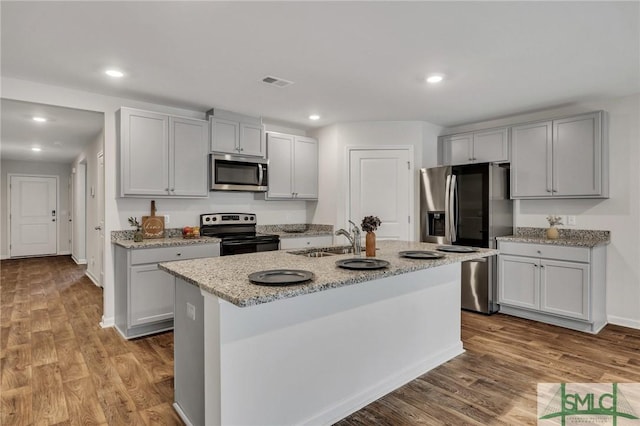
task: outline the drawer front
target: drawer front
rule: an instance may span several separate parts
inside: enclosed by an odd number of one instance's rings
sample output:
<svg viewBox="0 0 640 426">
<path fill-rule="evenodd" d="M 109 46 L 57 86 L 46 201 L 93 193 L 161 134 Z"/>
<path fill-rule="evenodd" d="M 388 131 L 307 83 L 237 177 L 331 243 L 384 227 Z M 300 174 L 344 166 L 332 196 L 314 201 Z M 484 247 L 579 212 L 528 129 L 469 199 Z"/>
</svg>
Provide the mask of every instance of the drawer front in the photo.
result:
<svg viewBox="0 0 640 426">
<path fill-rule="evenodd" d="M 590 249 L 583 247 L 575 247 L 541 244 L 534 244 L 503 241 L 498 241 L 498 248 L 502 254 L 543 258 L 580 262 L 586 263 L 590 263 Z"/>
<path fill-rule="evenodd" d="M 131 251 L 131 264 L 155 263 L 169 261 L 218 256 L 220 252 L 218 243 L 213 244 L 201 244 L 185 246 L 137 249 Z"/>
<path fill-rule="evenodd" d="M 333 243 L 333 236 L 316 236 L 314 237 L 281 238 L 280 243 L 280 249 L 284 250 L 302 248 L 318 247 L 331 246 Z"/>
</svg>

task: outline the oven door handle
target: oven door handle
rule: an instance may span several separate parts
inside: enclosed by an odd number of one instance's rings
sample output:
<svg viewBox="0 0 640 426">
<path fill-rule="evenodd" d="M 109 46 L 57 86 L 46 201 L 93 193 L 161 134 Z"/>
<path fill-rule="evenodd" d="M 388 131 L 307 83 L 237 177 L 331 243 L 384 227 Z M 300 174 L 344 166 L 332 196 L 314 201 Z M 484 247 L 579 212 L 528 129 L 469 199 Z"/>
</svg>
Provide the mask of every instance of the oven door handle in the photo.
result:
<svg viewBox="0 0 640 426">
<path fill-rule="evenodd" d="M 249 245 L 256 244 L 259 242 L 253 241 L 244 241 L 242 242 L 223 242 L 222 245 L 225 246 L 232 246 Z"/>
</svg>

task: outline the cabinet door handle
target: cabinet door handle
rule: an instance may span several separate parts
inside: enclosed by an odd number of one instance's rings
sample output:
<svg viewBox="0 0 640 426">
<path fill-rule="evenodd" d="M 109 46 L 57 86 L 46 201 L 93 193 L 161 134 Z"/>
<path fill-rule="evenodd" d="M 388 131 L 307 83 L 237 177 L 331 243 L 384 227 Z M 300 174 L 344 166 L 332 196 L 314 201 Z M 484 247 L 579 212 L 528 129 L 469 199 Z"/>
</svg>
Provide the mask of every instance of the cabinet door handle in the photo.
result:
<svg viewBox="0 0 640 426">
<path fill-rule="evenodd" d="M 179 252 L 175 255 L 179 257 L 180 255 L 181 257 L 181 253 Z"/>
<path fill-rule="evenodd" d="M 539 250 L 536 251 L 538 252 L 536 253 L 541 254 L 541 251 Z"/>
<path fill-rule="evenodd" d="M 540 265 L 540 268 L 544 268 L 544 265 Z"/>
</svg>

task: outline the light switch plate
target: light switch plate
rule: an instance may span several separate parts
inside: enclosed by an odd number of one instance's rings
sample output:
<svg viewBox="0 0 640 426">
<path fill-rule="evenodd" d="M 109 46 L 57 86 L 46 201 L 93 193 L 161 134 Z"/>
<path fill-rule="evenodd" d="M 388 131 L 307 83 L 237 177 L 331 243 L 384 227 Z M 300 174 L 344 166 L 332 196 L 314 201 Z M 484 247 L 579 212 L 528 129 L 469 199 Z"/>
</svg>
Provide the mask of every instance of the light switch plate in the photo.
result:
<svg viewBox="0 0 640 426">
<path fill-rule="evenodd" d="M 568 215 L 567 218 L 567 225 L 570 226 L 576 226 L 576 216 L 574 215 Z"/>
<path fill-rule="evenodd" d="M 170 223 L 170 215 L 164 215 L 164 219 L 165 225 Z"/>
</svg>

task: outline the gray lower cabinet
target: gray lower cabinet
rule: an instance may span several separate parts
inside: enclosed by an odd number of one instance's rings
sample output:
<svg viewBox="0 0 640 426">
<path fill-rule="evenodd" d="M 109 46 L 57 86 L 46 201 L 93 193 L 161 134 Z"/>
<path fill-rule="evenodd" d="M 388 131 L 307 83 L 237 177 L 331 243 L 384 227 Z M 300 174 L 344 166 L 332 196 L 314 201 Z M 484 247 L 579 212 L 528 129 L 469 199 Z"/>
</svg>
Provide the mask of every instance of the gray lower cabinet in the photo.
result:
<svg viewBox="0 0 640 426">
<path fill-rule="evenodd" d="M 520 125 L 511 128 L 512 150 L 511 179 L 511 198 L 607 198 L 609 189 L 608 178 L 608 148 L 606 128 L 603 111 L 593 113 Z"/>
<path fill-rule="evenodd" d="M 314 247 L 322 247 L 331 246 L 333 243 L 333 236 L 329 235 L 322 235 L 318 236 L 298 237 L 287 238 L 281 236 L 280 243 L 280 250 L 298 249 Z"/>
<path fill-rule="evenodd" d="M 498 284 L 500 311 L 504 313 L 545 322 L 582 331 L 597 333 L 606 323 L 606 293 L 605 289 L 606 271 L 605 267 L 606 249 L 603 245 L 590 248 L 498 241 L 498 248 L 501 253 L 498 257 Z"/>
<path fill-rule="evenodd" d="M 138 249 L 129 249 L 116 245 L 115 256 L 116 281 L 115 286 L 115 319 L 116 327 L 123 336 L 128 339 L 168 330 L 173 329 L 174 323 L 174 280 L 172 276 L 156 267 L 159 262 L 218 256 L 219 252 L 219 243 L 212 244 L 200 244 L 185 246 Z"/>
</svg>

